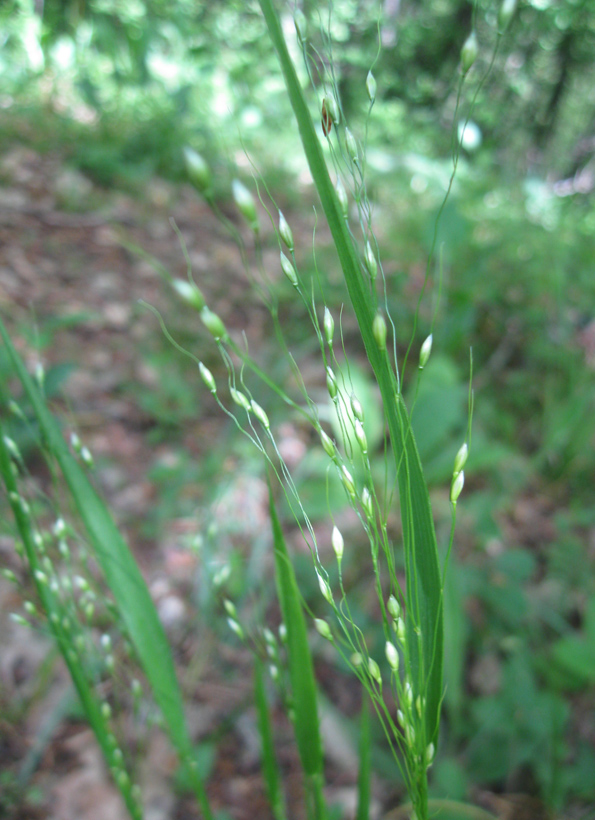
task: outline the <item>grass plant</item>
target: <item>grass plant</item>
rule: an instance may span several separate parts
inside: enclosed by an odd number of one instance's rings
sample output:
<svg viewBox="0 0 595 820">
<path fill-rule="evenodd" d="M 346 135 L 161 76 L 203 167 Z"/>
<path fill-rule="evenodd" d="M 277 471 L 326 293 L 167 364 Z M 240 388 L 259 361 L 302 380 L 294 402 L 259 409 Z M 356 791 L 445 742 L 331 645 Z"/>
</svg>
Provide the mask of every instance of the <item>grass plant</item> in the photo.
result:
<svg viewBox="0 0 595 820">
<path fill-rule="evenodd" d="M 258 196 L 275 229 L 283 275 L 309 317 L 320 351 L 320 367 L 337 420 L 335 432 L 327 426 L 283 338 L 277 295 L 262 264 L 261 209 L 249 188 L 236 179 L 232 187 L 234 200 L 246 223 L 249 240 L 218 210 L 208 166 L 191 148 L 185 152 L 189 178 L 238 241 L 246 267 L 253 258 L 258 272 L 253 281 L 270 310 L 280 348 L 287 356 L 299 393 L 274 382 L 227 329 L 221 318 L 208 306 L 189 269 L 187 282 L 163 275 L 183 302 L 196 310 L 218 349 L 227 378 L 221 385 L 202 361 L 180 346 L 162 321 L 163 330 L 179 351 L 195 360 L 202 381 L 221 409 L 261 454 L 268 480 L 277 595 L 283 624 L 280 640 L 268 629 L 249 636 L 231 601 L 224 602 L 229 626 L 255 652 L 255 700 L 262 743 L 263 774 L 272 811 L 277 820 L 288 816 L 278 767 L 263 660 L 276 684 L 282 657 L 286 664 L 285 702 L 291 719 L 304 776 L 306 809 L 309 820 L 324 820 L 329 814 L 324 792 L 324 763 L 310 627 L 331 643 L 363 688 L 358 820 L 368 818 L 371 774 L 368 703 L 372 706 L 406 784 L 413 818 L 429 820 L 428 775 L 436 754 L 443 697 L 444 580 L 470 441 L 470 427 L 454 461 L 450 494 L 452 525 L 446 560 L 441 566 L 429 494 L 403 390 L 409 379 L 418 386 L 432 352 L 433 332 L 421 341 L 415 328 L 405 355 L 399 360 L 384 274 L 365 183 L 366 141 L 357 139 L 344 122 L 328 27 L 321 23 L 320 34 L 327 53 L 319 54 L 308 35 L 306 19 L 297 11 L 295 18 L 297 37 L 310 75 L 316 57 L 323 87 L 316 104 L 321 119 L 322 139 L 316 129 L 273 0 L 259 0 L 271 43 L 276 51 L 307 159 L 345 281 L 346 307 L 355 316 L 368 366 L 367 378 L 378 387 L 384 419 L 383 447 L 375 443 L 357 387 L 352 351 L 343 343 L 343 315 L 332 316 L 321 275 L 300 269 L 291 228 L 261 180 L 256 180 Z M 42 380 L 31 378 L 1 322 L 0 331 L 12 366 L 33 409 L 44 454 L 56 475 L 60 476 L 113 601 L 112 612 L 121 633 L 128 639 L 171 739 L 187 771 L 204 819 L 213 815 L 184 718 L 183 702 L 168 642 L 138 566 L 87 474 L 80 446 L 68 447 L 44 400 Z M 4 432 L 0 441 L 0 466 L 26 563 L 49 629 L 63 655 L 86 713 L 132 818 L 142 817 L 141 801 L 110 723 L 111 712 L 98 698 L 80 615 L 81 602 L 43 545 L 47 541 L 18 485 L 23 466 L 15 444 Z M 338 527 L 333 523 L 332 541 L 337 567 L 328 567 L 319 548 L 316 529 L 278 445 L 268 411 L 276 400 L 306 421 L 328 461 L 328 482 L 338 481 L 367 541 L 384 638 L 384 656 L 374 656 L 356 619 L 342 573 L 344 552 L 350 549 Z M 309 548 L 325 616 L 312 618 L 299 586 L 278 510 L 280 488 Z M 454 128 L 456 134 L 463 83 L 478 53 L 473 31 L 463 47 Z M 401 542 L 395 544 L 389 533 L 388 515 L 398 505 L 401 522 Z M 515 7 L 506 0 L 501 7 L 497 44 Z M 376 82 L 371 70 L 365 80 L 371 111 L 376 99 Z M 461 144 L 453 135 L 453 179 Z M 405 572 L 404 585 L 397 573 L 401 555 Z M 380 481 L 373 461 L 381 458 Z M 426 283 L 433 267 L 428 261 Z"/>
</svg>

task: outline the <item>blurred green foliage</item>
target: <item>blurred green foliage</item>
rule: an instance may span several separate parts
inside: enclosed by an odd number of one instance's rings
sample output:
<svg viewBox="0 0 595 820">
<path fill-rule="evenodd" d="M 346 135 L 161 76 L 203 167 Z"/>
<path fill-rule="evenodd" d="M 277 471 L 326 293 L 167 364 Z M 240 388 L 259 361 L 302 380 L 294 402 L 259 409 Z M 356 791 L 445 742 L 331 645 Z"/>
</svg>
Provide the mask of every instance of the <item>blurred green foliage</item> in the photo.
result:
<svg viewBox="0 0 595 820">
<path fill-rule="evenodd" d="M 465 142 L 453 191 L 437 228 L 436 252 L 419 318 L 421 338 L 429 332 L 441 278 L 444 287 L 435 328 L 434 354 L 418 390 L 413 423 L 429 480 L 436 487 L 439 533 L 449 523 L 439 500 L 466 426 L 470 344 L 473 349 L 475 408 L 467 484 L 460 506 L 460 555 L 455 555 L 446 596 L 446 726 L 434 783 L 436 795 L 463 799 L 474 785 L 535 792 L 557 809 L 595 802 L 595 755 L 588 734 L 575 731 L 584 711 L 592 710 L 595 660 L 595 561 L 591 544 L 595 530 L 595 277 L 593 267 L 595 160 L 595 7 L 590 0 L 529 0 L 521 3 L 485 84 L 478 81 L 491 61 L 498 4 L 489 0 L 386 1 L 379 26 L 378 4 L 355 0 L 336 0 L 331 24 L 335 64 L 344 110 L 357 137 L 362 138 L 366 74 L 383 44 L 374 68 L 379 94 L 368 126 L 367 165 L 378 239 L 396 325 L 399 357 L 406 351 L 439 209 L 450 177 L 454 109 L 460 48 L 474 23 L 481 48 L 463 100 L 463 116 L 471 115 L 472 138 Z M 242 140 L 273 191 L 290 200 L 303 164 L 283 87 L 255 3 L 230 0 L 215 3 L 46 0 L 40 17 L 32 0 L 1 3 L 0 130 L 5 140 L 26 141 L 40 149 L 56 148 L 101 185 L 137 185 L 154 174 L 183 180 L 182 146 L 190 142 L 210 161 L 218 194 L 226 197 Z M 150 352 L 150 365 L 164 375 L 160 395 L 140 394 L 139 402 L 156 425 L 153 441 L 162 441 L 197 412 L 200 399 L 187 389 L 187 373 L 166 345 Z M 157 463 L 150 477 L 161 489 L 154 525 L 195 503 L 182 489 L 203 482 L 216 498 L 217 449 L 197 465 L 184 452 L 174 464 Z M 327 484 L 326 463 L 313 447 L 297 470 L 296 483 L 323 520 L 328 498 L 340 504 L 341 489 Z M 309 355 L 291 288 L 279 290 L 280 314 L 297 356 Z M 303 3 L 314 44 L 322 45 L 328 20 L 312 0 Z M 324 247 L 316 258 L 330 299 L 342 300 Z M 241 559 L 231 519 L 216 533 L 232 563 Z M 346 582 L 364 588 L 356 557 L 345 568 Z M 520 503 L 538 510 L 527 526 L 518 523 Z M 277 351 L 273 340 L 260 356 L 275 363 Z M 275 423 L 275 407 L 265 408 Z"/>
</svg>

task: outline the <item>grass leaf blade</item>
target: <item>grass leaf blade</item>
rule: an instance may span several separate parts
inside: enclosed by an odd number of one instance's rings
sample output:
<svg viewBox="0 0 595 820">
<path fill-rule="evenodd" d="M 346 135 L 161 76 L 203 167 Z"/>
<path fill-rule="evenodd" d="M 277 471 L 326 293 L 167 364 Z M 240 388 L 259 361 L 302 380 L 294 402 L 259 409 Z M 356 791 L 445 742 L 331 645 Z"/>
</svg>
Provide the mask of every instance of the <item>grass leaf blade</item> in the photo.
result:
<svg viewBox="0 0 595 820">
<path fill-rule="evenodd" d="M 283 618 L 287 631 L 287 645 L 289 672 L 295 716 L 294 726 L 300 758 L 307 780 L 308 788 L 313 805 L 313 816 L 318 820 L 326 815 L 322 792 L 323 776 L 323 761 L 318 712 L 316 684 L 307 630 L 300 593 L 277 513 L 269 480 L 269 505 L 273 535 L 277 590 Z"/>
<path fill-rule="evenodd" d="M 262 661 L 256 657 L 254 673 L 255 677 L 255 703 L 257 712 L 259 733 L 261 738 L 263 762 L 262 766 L 266 789 L 273 813 L 276 820 L 285 820 L 286 814 L 280 774 L 275 754 L 271 717 L 265 689 Z"/>
<path fill-rule="evenodd" d="M 358 798 L 356 820 L 369 820 L 369 813 L 371 794 L 371 730 L 370 709 L 368 700 L 364 692 L 362 702 L 360 724 L 359 753 L 359 767 L 357 788 Z"/>
</svg>

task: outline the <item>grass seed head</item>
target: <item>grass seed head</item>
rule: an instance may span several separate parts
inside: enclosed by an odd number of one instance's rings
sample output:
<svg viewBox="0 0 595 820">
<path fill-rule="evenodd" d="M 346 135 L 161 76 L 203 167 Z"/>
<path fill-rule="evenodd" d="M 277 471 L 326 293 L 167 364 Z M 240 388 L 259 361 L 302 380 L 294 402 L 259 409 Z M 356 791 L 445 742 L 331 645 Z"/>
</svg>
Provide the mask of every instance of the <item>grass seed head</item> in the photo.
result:
<svg viewBox="0 0 595 820">
<path fill-rule="evenodd" d="M 293 252 L 294 248 L 294 241 L 292 231 L 283 214 L 279 209 L 279 224 L 278 228 L 281 238 L 290 252 Z"/>
<path fill-rule="evenodd" d="M 357 142 L 353 134 L 347 126 L 345 129 L 345 138 L 347 150 L 351 159 L 353 163 L 357 165 L 358 161 L 358 149 Z"/>
<path fill-rule="evenodd" d="M 94 460 L 92 455 L 87 446 L 83 446 L 80 451 L 80 457 L 83 463 L 87 468 L 92 469 L 94 468 Z"/>
<path fill-rule="evenodd" d="M 187 146 L 183 150 L 185 164 L 188 177 L 191 183 L 197 191 L 207 197 L 211 196 L 212 190 L 212 183 L 210 170 L 204 158 L 192 148 Z"/>
<path fill-rule="evenodd" d="M 343 217 L 346 219 L 348 218 L 349 206 L 348 196 L 342 181 L 339 176 L 335 188 L 335 190 L 339 203 Z"/>
<path fill-rule="evenodd" d="M 386 349 L 387 327 L 383 314 L 380 311 L 375 314 L 372 327 L 375 340 L 380 350 L 382 351 Z"/>
<path fill-rule="evenodd" d="M 503 0 L 498 13 L 498 25 L 499 33 L 503 35 L 508 27 L 516 10 L 517 0 Z"/>
<path fill-rule="evenodd" d="M 335 401 L 337 397 L 338 388 L 336 378 L 334 372 L 328 365 L 326 369 L 327 373 L 327 387 L 329 394 L 330 398 Z"/>
<path fill-rule="evenodd" d="M 333 442 L 330 438 L 324 431 L 325 430 L 320 429 L 320 438 L 323 449 L 330 458 L 334 459 L 336 454 L 335 446 Z"/>
<path fill-rule="evenodd" d="M 457 475 L 463 468 L 467 460 L 468 454 L 468 446 L 466 442 L 460 447 L 455 457 L 453 471 L 453 475 Z"/>
<path fill-rule="evenodd" d="M 234 403 L 248 412 L 250 412 L 251 408 L 250 402 L 244 393 L 232 387 L 230 389 L 230 395 Z"/>
<path fill-rule="evenodd" d="M 331 313 L 329 309 L 325 306 L 324 316 L 323 323 L 324 332 L 326 341 L 331 349 L 333 344 L 334 326 L 334 320 Z"/>
<path fill-rule="evenodd" d="M 366 88 L 368 96 L 371 102 L 375 101 L 377 89 L 377 83 L 373 74 L 371 70 L 367 73 L 366 84 Z"/>
<path fill-rule="evenodd" d="M 35 367 L 34 375 L 37 382 L 40 388 L 43 389 L 45 380 L 45 370 L 43 365 L 41 361 L 38 361 Z"/>
<path fill-rule="evenodd" d="M 372 678 L 377 682 L 379 686 L 382 685 L 382 679 L 380 669 L 377 663 L 372 658 L 368 658 L 368 670 Z"/>
<path fill-rule="evenodd" d="M 228 615 L 232 618 L 237 619 L 237 611 L 235 606 L 233 602 L 228 599 L 224 599 L 223 604 L 226 611 Z"/>
<path fill-rule="evenodd" d="M 4 443 L 11 457 L 21 460 L 21 456 L 20 451 L 13 439 L 6 435 L 3 438 Z"/>
<path fill-rule="evenodd" d="M 334 124 L 338 125 L 340 121 L 340 111 L 336 100 L 333 95 L 326 95 L 323 99 L 323 106 L 330 116 Z"/>
<path fill-rule="evenodd" d="M 232 191 L 234 200 L 241 213 L 249 224 L 254 233 L 259 233 L 259 221 L 254 198 L 246 186 L 236 178 L 232 183 Z"/>
<path fill-rule="evenodd" d="M 470 35 L 467 38 L 461 50 L 461 68 L 464 75 L 470 70 L 476 59 L 478 54 L 478 43 L 475 31 L 472 31 Z"/>
<path fill-rule="evenodd" d="M 63 518 L 59 517 L 55 522 L 53 526 L 53 534 L 58 538 L 63 538 L 67 531 L 66 529 L 66 525 Z"/>
<path fill-rule="evenodd" d="M 23 607 L 26 613 L 32 617 L 37 617 L 38 613 L 37 609 L 35 605 L 32 601 L 27 600 L 23 603 Z"/>
<path fill-rule="evenodd" d="M 450 500 L 452 504 L 456 504 L 464 485 L 464 473 L 465 472 L 461 471 L 456 474 L 451 486 L 450 496 Z"/>
<path fill-rule="evenodd" d="M 323 619 L 315 619 L 315 626 L 320 635 L 326 639 L 332 642 L 333 640 L 333 636 L 329 626 L 327 622 Z"/>
<path fill-rule="evenodd" d="M 320 590 L 322 595 L 328 603 L 333 604 L 333 599 L 332 592 L 328 583 L 321 575 L 317 573 L 318 581 Z"/>
<path fill-rule="evenodd" d="M 344 486 L 351 498 L 355 498 L 356 493 L 354 480 L 353 477 L 345 465 L 342 465 L 341 470 L 341 479 Z"/>
<path fill-rule="evenodd" d="M 215 588 L 220 588 L 226 583 L 229 578 L 231 574 L 231 566 L 226 563 L 218 569 L 213 578 L 213 584 Z"/>
<path fill-rule="evenodd" d="M 232 617 L 228 617 L 227 622 L 231 630 L 237 635 L 242 641 L 244 637 L 244 632 L 242 628 L 238 622 Z"/>
<path fill-rule="evenodd" d="M 390 614 L 393 618 L 395 620 L 399 619 L 401 612 L 401 608 L 395 596 L 391 594 L 389 597 L 387 604 L 387 608 Z"/>
<path fill-rule="evenodd" d="M 206 306 L 204 306 L 200 313 L 201 320 L 207 329 L 216 340 L 219 341 L 227 336 L 227 332 L 224 324 L 220 317 Z"/>
<path fill-rule="evenodd" d="M 11 413 L 16 417 L 24 421 L 27 421 L 27 417 L 25 415 L 23 411 L 20 407 L 15 401 L 11 399 L 8 404 L 8 408 Z"/>
<path fill-rule="evenodd" d="M 10 495 L 16 496 L 16 499 L 13 498 L 20 507 L 23 513 L 26 517 L 30 517 L 31 512 L 29 503 L 27 501 L 24 497 L 19 495 L 15 493 Z"/>
<path fill-rule="evenodd" d="M 129 777 L 126 771 L 119 769 L 116 774 L 116 778 L 118 785 L 121 789 L 125 789 L 129 784 Z"/>
<path fill-rule="evenodd" d="M 177 294 L 181 297 L 183 301 L 196 310 L 200 312 L 205 305 L 205 300 L 203 294 L 197 286 L 190 282 L 180 279 L 173 279 L 172 285 Z"/>
<path fill-rule="evenodd" d="M 210 370 L 201 362 L 199 362 L 199 369 L 201 377 L 203 381 L 209 390 L 212 394 L 216 394 L 217 390 L 215 381 L 213 376 Z"/>
<path fill-rule="evenodd" d="M 419 368 L 420 370 L 424 368 L 428 361 L 431 353 L 433 337 L 431 333 L 424 341 L 421 347 L 420 353 L 419 364 Z"/>
<path fill-rule="evenodd" d="M 359 419 L 356 419 L 354 425 L 355 437 L 363 455 L 366 455 L 368 451 L 368 447 L 367 440 L 363 425 Z"/>
<path fill-rule="evenodd" d="M 369 241 L 367 241 L 365 247 L 365 264 L 372 281 L 376 281 L 375 280 L 377 276 L 377 271 L 378 267 L 375 255 L 372 247 Z"/>
<path fill-rule="evenodd" d="M 270 424 L 269 419 L 266 413 L 262 407 L 255 401 L 251 399 L 250 404 L 251 410 L 266 430 L 270 430 Z"/>
<path fill-rule="evenodd" d="M 354 393 L 352 393 L 350 399 L 351 409 L 355 418 L 362 423 L 364 422 L 364 412 L 363 407 L 358 399 Z"/>
<path fill-rule="evenodd" d="M 282 251 L 280 254 L 280 259 L 281 265 L 283 272 L 287 278 L 294 287 L 298 287 L 298 280 L 297 273 L 294 266 L 291 261 L 287 258 Z"/>
<path fill-rule="evenodd" d="M 399 668 L 399 655 L 397 650 L 393 643 L 387 641 L 385 645 L 385 651 L 386 657 L 390 667 L 393 672 L 397 672 Z"/>
<path fill-rule="evenodd" d="M 361 497 L 361 503 L 364 510 L 368 519 L 371 519 L 373 515 L 373 502 L 371 494 L 367 487 L 364 487 Z"/>
<path fill-rule="evenodd" d="M 344 550 L 344 540 L 342 535 L 339 529 L 335 525 L 332 532 L 331 542 L 338 561 L 340 562 L 342 558 Z"/>
</svg>

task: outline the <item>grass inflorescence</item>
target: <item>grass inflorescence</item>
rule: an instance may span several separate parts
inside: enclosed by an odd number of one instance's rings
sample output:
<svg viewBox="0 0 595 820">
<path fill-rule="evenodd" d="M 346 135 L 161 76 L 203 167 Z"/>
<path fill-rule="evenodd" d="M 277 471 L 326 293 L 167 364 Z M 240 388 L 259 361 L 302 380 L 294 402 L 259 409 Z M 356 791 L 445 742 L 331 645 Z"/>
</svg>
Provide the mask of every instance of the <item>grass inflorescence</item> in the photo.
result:
<svg viewBox="0 0 595 820">
<path fill-rule="evenodd" d="M 298 43 L 315 90 L 321 134 L 317 131 L 272 0 L 260 0 L 262 13 L 281 68 L 307 160 L 330 231 L 345 284 L 345 304 L 338 314 L 328 302 L 315 260 L 313 275 L 300 263 L 290 225 L 261 179 L 256 181 L 256 195 L 240 180 L 233 181 L 232 194 L 249 239 L 221 212 L 215 200 L 209 166 L 192 148 L 185 151 L 188 177 L 240 246 L 242 259 L 270 311 L 280 350 L 286 355 L 296 388 L 293 392 L 272 379 L 227 328 L 223 320 L 207 302 L 188 265 L 188 281 L 162 274 L 180 300 L 198 313 L 221 358 L 223 381 L 198 357 L 181 347 L 156 313 L 165 334 L 176 347 L 195 362 L 198 376 L 220 409 L 260 453 L 268 479 L 276 581 L 283 633 L 278 639 L 270 629 L 249 631 L 229 598 L 223 598 L 223 614 L 232 630 L 255 654 L 255 698 L 263 751 L 263 772 L 272 809 L 278 820 L 286 816 L 264 672 L 267 668 L 292 721 L 304 776 L 308 817 L 317 820 L 328 817 L 324 791 L 324 763 L 310 627 L 333 646 L 364 692 L 358 817 L 365 820 L 370 792 L 367 703 L 372 705 L 403 776 L 417 820 L 428 819 L 428 772 L 436 756 L 442 699 L 444 571 L 440 561 L 429 494 L 404 395 L 408 364 L 417 356 L 414 396 L 432 353 L 437 306 L 429 335 L 418 339 L 417 318 L 433 262 L 428 260 L 409 344 L 400 363 L 388 296 L 389 286 L 374 229 L 373 209 L 366 188 L 367 125 L 363 139 L 354 134 L 344 118 L 328 26 L 320 25 L 321 50 L 314 47 L 301 11 L 294 17 Z M 115 622 L 131 644 L 173 744 L 186 766 L 204 818 L 212 815 L 184 718 L 182 698 L 167 640 L 141 573 L 106 508 L 94 490 L 81 459 L 73 455 L 5 331 L 0 328 L 11 362 L 34 409 L 46 454 L 64 480 L 112 597 Z M 90 598 L 66 596 L 17 483 L 19 458 L 11 439 L 0 440 L 0 465 L 26 561 L 51 633 L 64 657 L 87 716 L 132 817 L 142 817 L 142 809 L 111 727 L 111 710 L 99 700 L 83 654 L 85 626 L 72 607 L 79 606 L 90 617 Z M 343 563 L 351 545 L 328 509 L 335 566 L 330 567 L 319 546 L 317 531 L 276 438 L 275 421 L 279 404 L 305 421 L 326 457 L 329 479 L 342 487 L 346 504 L 354 510 L 367 546 L 383 636 L 383 652 L 370 649 L 343 577 Z M 327 389 L 334 424 L 329 424 L 285 342 L 275 289 L 264 267 L 261 206 L 269 217 L 279 246 L 279 270 L 307 315 L 320 352 L 320 376 Z M 278 510 L 280 488 L 308 547 L 321 600 L 313 614 L 303 600 Z M 375 384 L 383 405 L 380 429 L 370 423 L 353 350 L 343 342 L 344 312 L 354 315 L 367 362 L 367 379 Z M 464 469 L 470 442 L 470 430 L 455 459 L 450 490 L 452 525 L 448 553 L 452 546 L 457 503 L 464 486 Z M 473 31 L 463 46 L 455 128 L 463 84 L 477 56 L 477 38 Z M 370 114 L 377 100 L 378 86 L 371 67 L 364 78 Z M 396 505 L 401 512 L 401 543 L 390 535 L 389 514 Z M 106 671 L 114 670 L 110 637 L 101 640 Z M 455 140 L 449 194 L 458 162 L 460 142 Z"/>
</svg>

